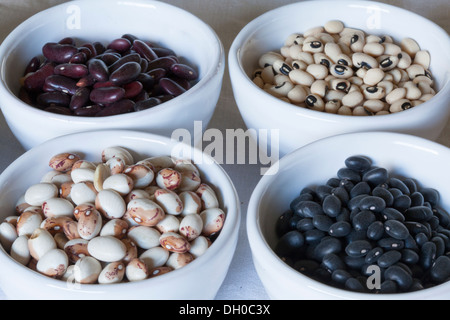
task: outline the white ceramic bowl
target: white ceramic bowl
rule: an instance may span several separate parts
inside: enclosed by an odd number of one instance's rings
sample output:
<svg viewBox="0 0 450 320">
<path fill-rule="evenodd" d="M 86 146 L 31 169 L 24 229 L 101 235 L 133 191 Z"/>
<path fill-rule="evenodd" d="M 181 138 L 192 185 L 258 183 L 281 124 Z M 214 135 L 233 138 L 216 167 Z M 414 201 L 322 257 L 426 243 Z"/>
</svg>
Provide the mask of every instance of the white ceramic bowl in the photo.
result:
<svg viewBox="0 0 450 320">
<path fill-rule="evenodd" d="M 14 215 L 15 202 L 31 184 L 39 182 L 44 173 L 49 171 L 48 162 L 50 156 L 64 151 L 77 152 L 85 158 L 92 161 L 100 161 L 102 149 L 111 146 L 122 146 L 130 150 L 135 159 L 156 155 L 184 155 L 183 158 L 188 158 L 189 153 L 201 172 L 202 180 L 207 181 L 215 189 L 222 207 L 226 213 L 226 220 L 220 234 L 204 254 L 186 266 L 155 278 L 134 282 L 105 285 L 80 285 L 46 277 L 13 260 L 4 250 L 0 247 L 0 287 L 9 299 L 106 299 L 160 299 L 167 300 L 178 299 L 189 300 L 214 299 L 226 275 L 237 244 L 240 221 L 240 208 L 238 196 L 232 182 L 222 167 L 196 149 L 180 144 L 162 136 L 141 132 L 122 130 L 107 130 L 105 131 L 78 133 L 54 138 L 28 151 L 9 166 L 0 176 L 0 221 L 9 215 Z"/>
<path fill-rule="evenodd" d="M 26 150 L 53 137 L 76 132 L 109 129 L 125 129 L 145 131 L 163 135 L 170 137 L 174 130 L 181 128 L 194 132 L 194 121 L 201 121 L 202 129 L 206 128 L 214 112 L 220 93 L 225 64 L 225 58 L 222 43 L 212 28 L 190 13 L 179 8 L 162 2 L 141 0 L 123 1 L 100 0 L 96 1 L 81 0 L 67 2 L 38 13 L 21 24 L 5 39 L 0 48 L 1 79 L 0 84 L 0 106 L 10 129 Z M 65 37 L 71 36 L 81 41 L 99 41 L 105 44 L 129 32 L 142 39 L 152 41 L 171 49 L 180 57 L 187 60 L 189 64 L 198 68 L 199 82 L 184 94 L 166 103 L 145 111 L 103 118 L 84 118 L 47 113 L 27 105 L 16 97 L 24 68 L 33 57 L 41 53 L 43 45 L 48 42 L 56 42 Z"/>
<path fill-rule="evenodd" d="M 450 115 L 449 101 L 450 87 L 450 39 L 447 33 L 434 23 L 418 15 L 394 6 L 368 1 L 301 1 L 272 10 L 256 18 L 243 28 L 234 40 L 229 52 L 229 70 L 235 99 L 241 114 L 248 128 L 257 129 L 279 129 L 279 141 L 281 156 L 301 146 L 321 138 L 343 133 L 367 131 L 394 131 L 417 135 L 433 140 L 437 138 L 445 126 Z M 289 35 L 296 32 L 301 33 L 313 27 L 323 26 L 328 20 L 342 20 L 346 26 L 361 29 L 371 34 L 389 34 L 398 42 L 405 37 L 413 37 L 423 49 L 428 50 L 431 56 L 431 69 L 439 91 L 435 97 L 419 106 L 400 113 L 377 117 L 355 117 L 324 113 L 297 107 L 272 96 L 253 84 L 250 78 L 258 66 L 258 60 L 261 55 L 269 51 L 279 51 Z"/>
<path fill-rule="evenodd" d="M 448 166 L 450 159 L 450 149 L 434 142 L 418 137 L 399 133 L 377 132 L 343 134 L 321 139 L 296 150 L 282 158 L 277 166 L 273 166 L 257 185 L 250 199 L 247 215 L 247 230 L 254 263 L 258 274 L 269 296 L 273 299 L 441 299 L 450 299 L 450 282 L 441 285 L 411 293 L 391 294 L 377 294 L 357 293 L 332 287 L 314 280 L 298 272 L 283 262 L 272 250 L 276 244 L 275 224 L 280 215 L 289 208 L 290 203 L 304 187 L 313 187 L 327 182 L 329 178 L 335 177 L 338 170 L 343 167 L 346 158 L 355 155 L 365 155 L 372 159 L 373 165 L 384 167 L 390 172 L 390 176 L 409 177 L 417 180 L 422 187 L 431 187 L 437 189 L 441 196 L 441 207 L 450 213 L 449 183 L 450 173 Z"/>
</svg>

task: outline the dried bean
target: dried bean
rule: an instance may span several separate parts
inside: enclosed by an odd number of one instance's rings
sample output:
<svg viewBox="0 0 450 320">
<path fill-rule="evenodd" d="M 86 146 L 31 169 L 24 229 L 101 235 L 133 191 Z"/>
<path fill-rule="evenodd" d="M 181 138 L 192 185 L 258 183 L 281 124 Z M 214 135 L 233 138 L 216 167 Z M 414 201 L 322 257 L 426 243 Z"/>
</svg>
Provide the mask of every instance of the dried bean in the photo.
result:
<svg viewBox="0 0 450 320">
<path fill-rule="evenodd" d="M 127 62 L 121 66 L 113 72 L 110 75 L 109 81 L 112 82 L 113 85 L 120 86 L 127 84 L 133 81 L 138 77 L 141 72 L 141 67 L 139 63 L 135 62 Z"/>
</svg>

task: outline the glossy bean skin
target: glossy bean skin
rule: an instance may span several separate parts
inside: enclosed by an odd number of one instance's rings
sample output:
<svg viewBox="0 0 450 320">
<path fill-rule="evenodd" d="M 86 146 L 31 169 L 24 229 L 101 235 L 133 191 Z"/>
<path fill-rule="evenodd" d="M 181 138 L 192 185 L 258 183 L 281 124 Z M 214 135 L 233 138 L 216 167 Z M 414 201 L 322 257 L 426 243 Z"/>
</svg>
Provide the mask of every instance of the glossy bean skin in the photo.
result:
<svg viewBox="0 0 450 320">
<path fill-rule="evenodd" d="M 134 105 L 135 111 L 140 111 L 155 107 L 156 106 L 162 103 L 160 99 L 156 98 L 152 97 L 138 102 Z"/>
<path fill-rule="evenodd" d="M 69 63 L 65 63 L 67 64 L 61 64 L 55 67 L 54 73 L 57 75 L 60 75 L 75 79 L 79 79 L 83 77 L 88 75 L 89 71 L 87 67 L 83 64 Z"/>
<path fill-rule="evenodd" d="M 107 49 L 111 49 L 121 53 L 125 52 L 130 49 L 132 44 L 128 39 L 124 38 L 120 38 L 113 40 L 107 47 Z"/>
<path fill-rule="evenodd" d="M 25 76 L 24 83 L 24 87 L 27 91 L 32 92 L 38 92 L 42 90 L 44 86 L 46 79 L 54 74 L 54 72 L 55 64 L 51 63 L 47 63 L 41 68 L 35 72 L 34 73 L 30 73 Z"/>
<path fill-rule="evenodd" d="M 127 113 L 134 111 L 134 107 L 135 103 L 131 100 L 127 99 L 123 99 L 110 104 L 109 104 L 99 112 L 95 115 L 98 117 L 110 116 L 122 114 Z"/>
<path fill-rule="evenodd" d="M 58 75 L 54 75 L 47 77 L 44 84 L 44 91 L 60 91 L 69 94 L 74 95 L 76 92 L 78 88 L 77 83 L 76 81 L 70 78 L 64 76 Z"/>
<path fill-rule="evenodd" d="M 90 89 L 86 87 L 81 87 L 83 88 L 79 88 L 71 98 L 69 106 L 72 111 L 78 109 L 87 105 L 89 101 L 90 97 Z"/>
<path fill-rule="evenodd" d="M 93 117 L 97 115 L 97 114 L 103 110 L 102 106 L 96 104 L 94 105 L 88 105 L 81 107 L 78 108 L 73 111 L 75 115 L 83 117 Z"/>
<path fill-rule="evenodd" d="M 74 54 L 79 53 L 77 48 L 70 44 L 47 43 L 44 46 L 42 50 L 44 57 L 53 62 L 61 64 L 62 63 L 68 63 Z"/>
<path fill-rule="evenodd" d="M 70 103 L 70 97 L 69 95 L 62 92 L 54 91 L 56 92 L 48 92 L 38 95 L 37 99 L 37 103 L 40 105 L 44 106 L 57 105 L 65 107 L 68 107 Z"/>
<path fill-rule="evenodd" d="M 23 75 L 25 76 L 26 75 L 29 73 L 35 72 L 39 69 L 41 62 L 39 57 L 37 56 L 36 56 L 32 58 L 26 67 Z"/>
<path fill-rule="evenodd" d="M 148 61 L 152 61 L 158 58 L 157 54 L 154 52 L 152 48 L 143 41 L 138 39 L 133 41 L 133 49 L 143 58 L 147 59 Z"/>
<path fill-rule="evenodd" d="M 165 93 L 171 95 L 175 96 L 175 97 L 180 95 L 187 91 L 186 90 L 174 81 L 168 78 L 161 78 L 159 84 Z"/>
<path fill-rule="evenodd" d="M 189 80 L 196 80 L 198 77 L 198 73 L 191 67 L 187 65 L 178 63 L 174 63 L 176 64 L 171 65 L 170 70 L 172 73 L 181 78 Z"/>
<path fill-rule="evenodd" d="M 124 89 L 120 87 L 101 87 L 103 88 L 98 88 L 91 91 L 90 96 L 90 100 L 95 103 L 100 104 L 104 104 L 104 105 L 113 103 L 120 100 L 124 97 L 125 93 Z"/>
<path fill-rule="evenodd" d="M 134 81 L 138 77 L 141 72 L 141 67 L 139 63 L 135 62 L 130 62 L 126 63 L 110 74 L 109 80 L 113 85 L 117 86 L 121 86 L 129 83 Z"/>
<path fill-rule="evenodd" d="M 99 59 L 90 59 L 88 63 L 88 69 L 90 74 L 96 81 L 101 82 L 107 81 L 109 78 L 109 71 L 107 66 L 105 62 Z"/>
</svg>

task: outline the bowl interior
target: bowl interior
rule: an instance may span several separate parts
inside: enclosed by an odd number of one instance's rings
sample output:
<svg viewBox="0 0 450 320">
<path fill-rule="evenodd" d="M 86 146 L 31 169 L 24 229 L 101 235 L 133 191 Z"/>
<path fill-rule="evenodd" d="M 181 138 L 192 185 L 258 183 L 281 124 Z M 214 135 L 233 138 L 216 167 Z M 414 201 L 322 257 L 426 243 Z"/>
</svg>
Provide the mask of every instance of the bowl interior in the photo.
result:
<svg viewBox="0 0 450 320">
<path fill-rule="evenodd" d="M 222 281 L 226 273 L 221 271 L 217 263 L 224 265 L 224 261 L 217 261 L 216 256 L 221 256 L 223 252 L 233 252 L 237 239 L 237 233 L 240 219 L 239 202 L 237 194 L 232 182 L 222 167 L 200 151 L 189 146 L 173 141 L 168 138 L 152 134 L 125 130 L 104 130 L 106 131 L 87 132 L 63 136 L 48 141 L 28 151 L 11 164 L 0 176 L 0 221 L 11 215 L 15 215 L 14 210 L 17 201 L 29 186 L 40 181 L 42 176 L 49 171 L 48 162 L 50 156 L 62 152 L 77 152 L 81 157 L 91 161 L 101 161 L 101 151 L 108 146 L 122 146 L 130 151 L 136 161 L 152 156 L 167 155 L 185 159 L 192 159 L 201 173 L 201 179 L 209 184 L 215 190 L 222 208 L 226 213 L 226 220 L 220 234 L 204 255 L 198 258 L 188 265 L 180 269 L 156 278 L 145 280 L 159 286 L 170 288 L 174 281 L 182 281 L 183 277 L 191 278 L 188 274 L 198 274 L 198 270 L 205 262 L 216 266 L 217 277 Z M 64 281 L 55 280 L 35 273 L 15 261 L 1 248 L 0 253 L 0 261 L 5 268 L 13 268 L 18 272 L 27 272 L 27 276 L 45 285 L 55 288 L 66 289 Z M 103 292 L 113 292 L 120 295 L 121 289 L 125 285 L 129 288 L 139 288 L 144 290 L 147 285 L 140 282 L 104 286 L 90 285 L 82 285 L 82 291 L 97 295 Z M 187 282 L 179 285 L 185 286 L 191 281 L 186 278 Z M 205 290 L 205 292 L 218 289 L 219 284 L 217 288 Z M 153 291 L 152 295 L 156 298 L 157 294 Z M 197 290 L 196 295 L 200 294 L 201 290 Z M 187 294 L 180 292 L 181 296 Z"/>
<path fill-rule="evenodd" d="M 23 23 L 8 36 L 2 45 L 1 77 L 3 82 L 12 94 L 17 94 L 20 86 L 20 79 L 23 75 L 23 71 L 31 58 L 37 55 L 42 55 L 42 46 L 48 42 L 57 42 L 66 37 L 74 37 L 80 45 L 87 42 L 99 41 L 106 44 L 128 33 L 171 49 L 184 61 L 197 68 L 199 73 L 199 79 L 204 79 L 208 73 L 215 72 L 221 55 L 221 44 L 213 30 L 198 18 L 188 12 L 171 5 L 156 1 L 111 1 L 107 0 L 93 1 L 82 0 L 69 2 L 46 10 L 35 15 Z"/>
<path fill-rule="evenodd" d="M 305 1 L 278 8 L 262 15 L 247 25 L 238 38 L 238 59 L 245 74 L 250 77 L 258 66 L 259 57 L 269 51 L 279 51 L 290 34 L 295 33 L 301 33 L 313 27 L 322 26 L 329 20 L 341 20 L 346 27 L 362 29 L 369 34 L 382 35 L 390 35 L 397 43 L 407 36 L 416 40 L 423 50 L 429 50 L 431 57 L 431 64 L 430 69 L 436 82 L 436 86 L 440 91 L 450 78 L 450 55 L 450 41 L 447 33 L 430 21 L 416 14 L 400 8 L 371 1 Z M 295 11 L 295 19 L 291 18 Z"/>
<path fill-rule="evenodd" d="M 258 264 L 270 266 L 260 274 L 268 290 L 273 290 L 272 281 L 278 281 L 292 283 L 292 292 L 296 299 L 302 296 L 300 288 L 306 286 L 317 291 L 316 294 L 329 293 L 341 297 L 355 297 L 355 293 L 332 288 L 314 281 L 295 271 L 277 257 L 273 250 L 278 240 L 274 227 L 278 218 L 285 210 L 289 209 L 290 202 L 297 196 L 304 187 L 314 187 L 326 183 L 330 178 L 335 177 L 338 170 L 345 166 L 344 162 L 347 157 L 355 155 L 364 155 L 369 157 L 375 166 L 385 167 L 389 171 L 391 176 L 406 178 L 413 178 L 422 187 L 429 187 L 434 188 L 440 192 L 441 200 L 441 207 L 450 213 L 450 202 L 448 182 L 450 178 L 450 171 L 446 169 L 450 156 L 450 149 L 425 139 L 403 134 L 382 132 L 369 132 L 345 134 L 320 140 L 299 149 L 283 157 L 278 164 L 270 169 L 267 175 L 263 177 L 253 193 L 250 201 L 247 222 L 249 239 L 252 249 L 252 253 Z M 275 298 L 281 292 L 270 292 Z M 289 280 L 285 279 L 283 275 L 288 275 Z M 300 291 L 294 293 L 296 287 Z M 420 291 L 414 294 L 420 295 Z"/>
</svg>

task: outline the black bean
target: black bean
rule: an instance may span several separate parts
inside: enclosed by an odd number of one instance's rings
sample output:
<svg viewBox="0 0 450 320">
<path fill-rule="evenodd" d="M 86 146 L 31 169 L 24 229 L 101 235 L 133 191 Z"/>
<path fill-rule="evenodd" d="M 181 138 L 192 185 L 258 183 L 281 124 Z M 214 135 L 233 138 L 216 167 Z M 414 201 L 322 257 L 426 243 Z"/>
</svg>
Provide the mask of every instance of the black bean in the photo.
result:
<svg viewBox="0 0 450 320">
<path fill-rule="evenodd" d="M 364 198 L 359 202 L 359 208 L 362 210 L 368 210 L 372 212 L 380 212 L 385 209 L 386 205 L 385 201 L 380 197 L 372 196 L 368 196 Z"/>
<path fill-rule="evenodd" d="M 329 231 L 329 229 L 333 223 L 333 221 L 329 216 L 321 214 L 317 215 L 315 215 L 312 219 L 313 225 L 319 230 L 327 232 Z"/>
<path fill-rule="evenodd" d="M 356 292 L 363 292 L 366 290 L 365 288 L 358 279 L 354 278 L 350 278 L 346 280 L 345 284 L 345 288 Z"/>
<path fill-rule="evenodd" d="M 384 219 L 385 220 L 397 220 L 402 222 L 405 221 L 405 217 L 404 216 L 401 212 L 396 209 L 391 207 L 386 207 L 382 212 L 382 216 Z"/>
<path fill-rule="evenodd" d="M 395 208 L 402 212 L 403 212 L 409 208 L 411 207 L 411 200 L 409 196 L 403 194 L 395 198 L 393 206 Z"/>
<path fill-rule="evenodd" d="M 351 189 L 350 193 L 350 197 L 352 198 L 359 195 L 363 194 L 367 194 L 368 195 L 371 193 L 372 189 L 368 183 L 364 181 L 358 183 Z"/>
<path fill-rule="evenodd" d="M 402 253 L 402 257 L 401 261 L 407 264 L 412 265 L 416 264 L 418 263 L 420 258 L 417 252 L 413 250 L 409 249 L 404 249 L 400 252 Z"/>
<path fill-rule="evenodd" d="M 291 217 L 292 219 L 293 213 L 291 210 L 286 210 L 283 214 L 282 213 L 278 219 L 277 219 L 275 228 L 277 236 L 280 237 L 282 236 L 289 231 L 291 231 L 290 222 Z"/>
<path fill-rule="evenodd" d="M 355 230 L 362 231 L 366 231 L 373 222 L 375 222 L 376 218 L 376 217 L 372 212 L 367 210 L 363 210 L 355 215 L 352 220 L 352 224 L 355 229 Z"/>
<path fill-rule="evenodd" d="M 330 227 L 328 231 L 329 235 L 336 237 L 345 237 L 351 233 L 352 227 L 350 223 L 346 221 L 338 221 L 333 224 Z"/>
<path fill-rule="evenodd" d="M 385 250 L 400 250 L 404 248 L 404 241 L 397 239 L 389 237 L 385 238 L 383 238 L 377 241 L 378 246 L 379 246 Z"/>
<path fill-rule="evenodd" d="M 409 191 L 409 194 L 411 194 L 418 191 L 417 182 L 410 178 L 407 178 L 402 180 L 404 184 L 408 187 Z"/>
<path fill-rule="evenodd" d="M 433 213 L 432 209 L 426 206 L 415 206 L 417 207 L 412 207 L 406 210 L 404 215 L 405 215 L 406 220 L 409 221 L 423 222 L 428 220 L 432 217 Z"/>
<path fill-rule="evenodd" d="M 348 202 L 350 198 L 349 192 L 347 191 L 345 187 L 341 186 L 339 186 L 332 189 L 331 194 L 337 197 L 338 197 L 342 204 L 346 205 Z"/>
<path fill-rule="evenodd" d="M 373 221 L 375 222 L 371 223 L 367 229 L 367 238 L 373 240 L 377 241 L 381 239 L 383 237 L 384 233 L 384 226 L 382 222 L 380 221 Z"/>
<path fill-rule="evenodd" d="M 337 217 L 341 211 L 342 205 L 341 201 L 340 200 L 337 196 L 333 195 L 330 194 L 325 197 L 323 202 L 322 205 L 324 213 L 330 217 Z"/>
<path fill-rule="evenodd" d="M 370 242 L 365 240 L 356 240 L 352 242 L 351 242 L 346 246 L 345 251 L 349 256 L 354 257 L 362 257 L 366 255 L 372 248 L 372 246 Z"/>
<path fill-rule="evenodd" d="M 341 241 L 336 238 L 332 237 L 328 237 L 321 240 L 314 249 L 314 255 L 320 262 L 326 254 L 339 253 L 342 249 L 342 245 Z"/>
<path fill-rule="evenodd" d="M 375 196 L 382 198 L 385 202 L 387 207 L 388 207 L 392 206 L 394 202 L 394 198 L 392 194 L 385 188 L 377 186 L 372 191 L 372 195 Z"/>
<path fill-rule="evenodd" d="M 337 175 L 341 180 L 348 180 L 353 182 L 354 183 L 360 182 L 361 180 L 361 176 L 357 171 L 347 168 L 342 168 L 338 170 Z"/>
<path fill-rule="evenodd" d="M 424 199 L 423 195 L 419 192 L 416 191 L 416 192 L 411 193 L 410 197 L 411 201 L 411 207 L 419 206 L 423 206 L 424 204 Z"/>
<path fill-rule="evenodd" d="M 313 223 L 313 219 L 311 218 L 305 218 L 298 220 L 298 221 L 296 225 L 296 229 L 300 231 L 300 232 L 304 232 L 309 230 L 313 230 L 315 227 Z"/>
<path fill-rule="evenodd" d="M 391 250 L 384 253 L 378 258 L 377 263 L 381 268 L 387 268 L 393 265 L 401 260 L 402 255 L 400 251 L 395 250 Z"/>
<path fill-rule="evenodd" d="M 297 210 L 296 212 L 300 215 L 304 217 L 314 217 L 315 215 L 324 214 L 322 207 L 319 203 L 312 201 L 303 201 L 298 204 Z"/>
<path fill-rule="evenodd" d="M 409 231 L 407 227 L 401 222 L 397 220 L 386 220 L 384 224 L 385 232 L 390 236 L 396 239 L 403 240 L 405 240 L 409 235 Z"/>
<path fill-rule="evenodd" d="M 361 172 L 367 171 L 371 167 L 372 163 L 370 159 L 364 156 L 350 156 L 352 157 L 348 157 L 345 161 L 345 165 L 350 169 Z"/>
<path fill-rule="evenodd" d="M 375 247 L 366 254 L 365 258 L 365 262 L 368 264 L 373 264 L 377 262 L 377 261 L 381 256 L 384 252 L 382 248 L 378 247 Z"/>
<path fill-rule="evenodd" d="M 352 275 L 344 269 L 340 269 L 333 271 L 331 276 L 332 280 L 336 282 L 338 284 L 345 284 L 345 283 L 348 279 L 352 277 Z"/>
<path fill-rule="evenodd" d="M 422 245 L 420 255 L 420 262 L 421 266 L 425 269 L 429 269 L 432 265 L 436 257 L 436 244 L 430 241 L 427 241 Z"/>
<path fill-rule="evenodd" d="M 329 187 L 335 188 L 339 187 L 340 181 L 338 178 L 331 178 L 327 181 L 326 185 L 331 186 Z"/>
<path fill-rule="evenodd" d="M 431 279 L 437 283 L 441 283 L 445 281 L 447 281 L 450 276 L 450 258 L 447 256 L 439 256 L 441 257 L 437 258 L 433 265 L 432 265 L 430 273 Z"/>
<path fill-rule="evenodd" d="M 384 168 L 374 168 L 364 173 L 362 177 L 362 181 L 366 181 L 367 182 L 373 186 L 376 186 L 384 183 L 387 182 L 388 178 L 388 171 Z"/>
<path fill-rule="evenodd" d="M 424 188 L 420 190 L 420 191 L 424 197 L 424 201 L 429 202 L 433 207 L 438 205 L 440 197 L 438 191 L 432 188 Z"/>
<path fill-rule="evenodd" d="M 398 291 L 398 286 L 396 282 L 392 280 L 386 280 L 381 283 L 379 292 L 384 294 L 388 294 L 395 293 Z"/>
<path fill-rule="evenodd" d="M 406 184 L 401 180 L 397 178 L 393 177 L 391 177 L 390 179 L 389 177 L 388 183 L 392 188 L 396 188 L 402 191 L 403 194 L 410 194 L 410 191 Z"/>
<path fill-rule="evenodd" d="M 413 282 L 413 280 L 410 274 L 401 267 L 394 265 L 385 270 L 384 275 L 385 279 L 395 281 L 396 283 L 399 287 L 401 291 L 407 291 L 411 286 Z"/>
<path fill-rule="evenodd" d="M 297 260 L 294 264 L 294 269 L 295 269 L 300 272 L 307 275 L 312 275 L 317 268 L 319 268 L 320 264 L 317 262 L 313 260 L 305 259 L 300 259 L 302 260 Z"/>
<path fill-rule="evenodd" d="M 345 268 L 345 264 L 341 258 L 336 254 L 332 253 L 325 255 L 322 260 L 322 267 L 323 267 L 331 273 L 336 270 Z"/>
<path fill-rule="evenodd" d="M 439 218 L 439 223 L 442 227 L 447 228 L 449 227 L 450 223 L 450 215 L 444 209 L 440 208 L 434 208 L 433 211 L 434 215 Z"/>
<path fill-rule="evenodd" d="M 326 234 L 326 233 L 320 230 L 316 229 L 311 229 L 313 230 L 308 230 L 304 232 L 305 242 L 308 244 L 317 244 Z"/>
<path fill-rule="evenodd" d="M 442 237 L 436 236 L 435 236 L 430 239 L 431 243 L 432 241 L 436 246 L 436 257 L 438 257 L 444 254 L 446 248 L 445 243 Z"/>
<path fill-rule="evenodd" d="M 352 210 L 356 209 L 360 207 L 360 203 L 365 197 L 369 197 L 367 196 L 369 195 L 363 194 L 356 196 L 350 199 L 350 201 L 348 203 L 348 207 L 351 211 Z"/>
<path fill-rule="evenodd" d="M 362 267 L 366 264 L 365 259 L 365 257 L 354 257 L 346 255 L 343 260 L 344 260 L 345 264 L 351 269 L 357 270 L 361 270 Z"/>
<path fill-rule="evenodd" d="M 290 256 L 298 252 L 303 245 L 304 245 L 305 241 L 303 234 L 295 230 L 292 230 L 283 235 L 279 240 L 274 250 L 279 256 Z"/>
</svg>

